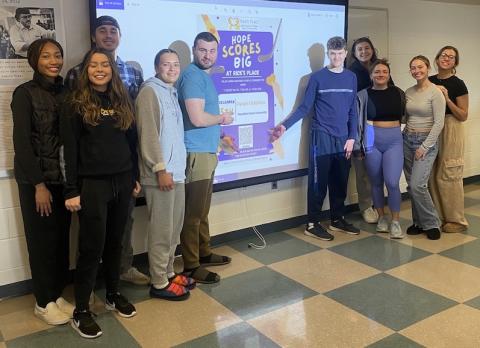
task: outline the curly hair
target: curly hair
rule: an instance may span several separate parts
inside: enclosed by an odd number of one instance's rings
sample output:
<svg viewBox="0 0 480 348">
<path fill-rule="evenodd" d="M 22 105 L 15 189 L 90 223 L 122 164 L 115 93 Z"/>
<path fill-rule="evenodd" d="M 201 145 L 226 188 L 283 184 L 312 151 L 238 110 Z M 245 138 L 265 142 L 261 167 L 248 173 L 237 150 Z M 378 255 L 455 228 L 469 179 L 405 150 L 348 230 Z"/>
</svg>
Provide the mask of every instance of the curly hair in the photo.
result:
<svg viewBox="0 0 480 348">
<path fill-rule="evenodd" d="M 127 130 L 135 122 L 133 105 L 127 90 L 120 77 L 117 66 L 111 53 L 101 48 L 92 48 L 85 56 L 82 62 L 82 68 L 77 87 L 73 92 L 71 96 L 71 101 L 74 107 L 74 110 L 82 116 L 84 122 L 93 126 L 97 126 L 102 115 L 100 111 L 101 107 L 101 100 L 90 82 L 88 74 L 88 67 L 94 54 L 102 54 L 107 57 L 112 71 L 112 76 L 111 80 L 108 84 L 106 92 L 111 103 L 114 113 L 111 117 L 116 118 L 117 121 L 116 126 L 123 130 Z"/>
</svg>

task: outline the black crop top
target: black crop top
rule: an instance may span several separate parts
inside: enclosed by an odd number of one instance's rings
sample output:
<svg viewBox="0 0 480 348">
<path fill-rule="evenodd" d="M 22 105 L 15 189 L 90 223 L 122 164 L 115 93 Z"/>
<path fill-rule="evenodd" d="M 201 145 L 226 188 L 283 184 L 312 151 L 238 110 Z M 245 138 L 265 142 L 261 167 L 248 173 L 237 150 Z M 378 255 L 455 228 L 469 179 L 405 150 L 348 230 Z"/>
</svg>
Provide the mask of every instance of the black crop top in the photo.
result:
<svg viewBox="0 0 480 348">
<path fill-rule="evenodd" d="M 468 90 L 463 80 L 460 79 L 454 75 L 446 79 L 439 79 L 437 74 L 428 78 L 433 83 L 437 85 L 442 85 L 447 89 L 449 98 L 457 106 L 457 100 L 456 102 L 457 97 L 469 94 L 468 93 Z M 452 114 L 452 112 L 446 104 L 446 114 Z"/>
<path fill-rule="evenodd" d="M 371 121 L 401 121 L 404 110 L 402 103 L 401 91 L 396 86 L 390 86 L 384 90 L 375 90 L 371 88 L 367 89 L 368 96 L 367 115 L 367 119 Z"/>
</svg>

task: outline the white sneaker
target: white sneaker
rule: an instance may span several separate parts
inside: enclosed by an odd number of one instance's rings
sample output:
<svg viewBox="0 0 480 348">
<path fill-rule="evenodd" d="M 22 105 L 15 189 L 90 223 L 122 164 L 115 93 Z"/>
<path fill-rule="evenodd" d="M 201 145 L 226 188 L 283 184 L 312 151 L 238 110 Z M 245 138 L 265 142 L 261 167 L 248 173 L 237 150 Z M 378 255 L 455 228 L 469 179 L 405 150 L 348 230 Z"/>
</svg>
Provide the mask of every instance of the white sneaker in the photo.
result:
<svg viewBox="0 0 480 348">
<path fill-rule="evenodd" d="M 390 238 L 395 239 L 403 239 L 405 235 L 403 232 L 401 227 L 399 221 L 392 221 L 391 225 L 390 226 Z"/>
<path fill-rule="evenodd" d="M 73 312 L 75 308 L 74 306 L 67 301 L 62 297 L 59 297 L 56 301 L 56 303 L 58 307 L 62 312 L 66 314 L 71 318 L 73 318 Z"/>
<path fill-rule="evenodd" d="M 120 275 L 120 279 L 124 281 L 132 283 L 138 285 L 146 285 L 150 284 L 150 277 L 140 272 L 137 268 L 133 267 L 131 267 L 128 271 Z"/>
<path fill-rule="evenodd" d="M 365 222 L 368 223 L 372 224 L 377 223 L 377 222 L 379 218 L 378 212 L 371 207 L 369 207 L 362 212 L 362 216 Z"/>
<path fill-rule="evenodd" d="M 70 317 L 66 314 L 60 310 L 55 302 L 49 302 L 44 309 L 35 304 L 34 314 L 45 322 L 50 325 L 61 325 L 66 323 L 70 321 Z"/>
<path fill-rule="evenodd" d="M 377 227 L 376 225 L 376 231 L 382 233 L 388 233 L 389 231 L 389 223 L 388 218 L 384 215 L 378 219 Z"/>
</svg>

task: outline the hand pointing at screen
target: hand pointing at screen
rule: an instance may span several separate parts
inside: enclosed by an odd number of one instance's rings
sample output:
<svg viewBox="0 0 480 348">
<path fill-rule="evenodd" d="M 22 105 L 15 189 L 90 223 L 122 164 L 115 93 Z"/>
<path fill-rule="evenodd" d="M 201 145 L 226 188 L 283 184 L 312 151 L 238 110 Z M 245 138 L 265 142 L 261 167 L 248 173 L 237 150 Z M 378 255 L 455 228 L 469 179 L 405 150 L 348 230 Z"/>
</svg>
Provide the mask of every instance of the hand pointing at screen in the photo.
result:
<svg viewBox="0 0 480 348">
<path fill-rule="evenodd" d="M 272 143 L 277 140 L 285 133 L 286 129 L 286 128 L 284 125 L 280 124 L 275 127 L 269 130 L 270 137 L 269 141 Z"/>
</svg>

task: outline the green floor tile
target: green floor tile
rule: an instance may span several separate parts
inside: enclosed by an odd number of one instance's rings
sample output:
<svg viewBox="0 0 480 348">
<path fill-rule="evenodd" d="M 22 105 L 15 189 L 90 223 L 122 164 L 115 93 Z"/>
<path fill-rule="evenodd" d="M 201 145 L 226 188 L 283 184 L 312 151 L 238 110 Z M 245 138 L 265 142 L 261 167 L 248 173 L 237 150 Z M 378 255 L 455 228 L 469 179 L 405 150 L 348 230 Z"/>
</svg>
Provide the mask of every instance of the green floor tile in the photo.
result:
<svg viewBox="0 0 480 348">
<path fill-rule="evenodd" d="M 136 285 L 128 282 L 120 281 L 119 288 L 120 293 L 126 297 L 133 304 L 144 301 L 151 298 L 149 292 L 150 287 L 146 285 Z M 103 302 L 105 298 L 105 287 L 101 285 L 95 291 L 95 293 Z"/>
<path fill-rule="evenodd" d="M 473 215 L 469 214 L 465 214 L 465 216 L 469 224 L 469 225 L 468 229 L 463 233 L 470 235 L 478 237 L 480 237 L 480 216 Z"/>
<path fill-rule="evenodd" d="M 223 279 L 219 283 L 209 285 L 203 284 L 198 287 L 243 319 L 247 320 L 313 296 L 317 295 L 318 293 L 266 267 L 257 269 Z"/>
<path fill-rule="evenodd" d="M 467 208 L 475 205 L 479 205 L 480 204 L 480 200 L 478 199 L 473 198 L 466 196 L 464 198 L 464 204 L 465 208 Z"/>
<path fill-rule="evenodd" d="M 310 243 L 305 242 L 288 234 L 281 232 L 266 234 L 265 239 L 267 243 L 267 248 L 259 250 L 248 247 L 249 242 L 259 243 L 258 238 L 253 237 L 234 242 L 228 243 L 227 245 L 266 265 L 319 250 L 322 249 L 321 248 Z"/>
<path fill-rule="evenodd" d="M 351 213 L 349 214 L 345 217 L 348 222 L 352 223 L 356 227 L 362 230 L 362 231 L 366 231 L 372 233 L 376 233 L 376 224 L 370 224 L 365 222 L 360 212 L 358 210 L 357 212 Z"/>
<path fill-rule="evenodd" d="M 196 339 L 174 347 L 177 348 L 241 348 L 245 347 L 254 348 L 278 348 L 279 346 L 248 324 L 246 323 L 241 323 L 226 328 L 205 336 Z"/>
<path fill-rule="evenodd" d="M 475 298 L 474 298 L 464 303 L 465 304 L 472 307 L 480 310 L 480 296 Z"/>
<path fill-rule="evenodd" d="M 459 246 L 446 250 L 440 253 L 442 255 L 456 260 L 462 262 L 472 265 L 476 267 L 480 267 L 480 239 L 479 239 L 463 244 Z"/>
<path fill-rule="evenodd" d="M 396 331 L 400 330 L 428 317 L 457 304 L 456 302 L 386 274 L 382 273 L 328 292 L 325 295 Z"/>
<path fill-rule="evenodd" d="M 414 260 L 422 258 L 432 254 L 423 250 L 405 245 L 396 241 L 377 236 L 373 236 L 361 239 L 329 248 L 329 250 L 362 263 L 383 271 L 396 267 Z"/>
<path fill-rule="evenodd" d="M 394 334 L 383 339 L 375 343 L 368 346 L 367 348 L 420 348 L 425 346 L 419 344 L 413 341 L 408 338 L 397 333 Z"/>
<path fill-rule="evenodd" d="M 89 347 L 136 348 L 141 346 L 135 340 L 110 312 L 99 316 L 95 319 L 102 329 L 103 335 L 95 339 L 87 339 L 80 337 L 78 333 L 68 324 L 32 334 L 20 337 L 13 340 L 7 341 L 7 348 L 14 348 L 74 348 Z"/>
</svg>

